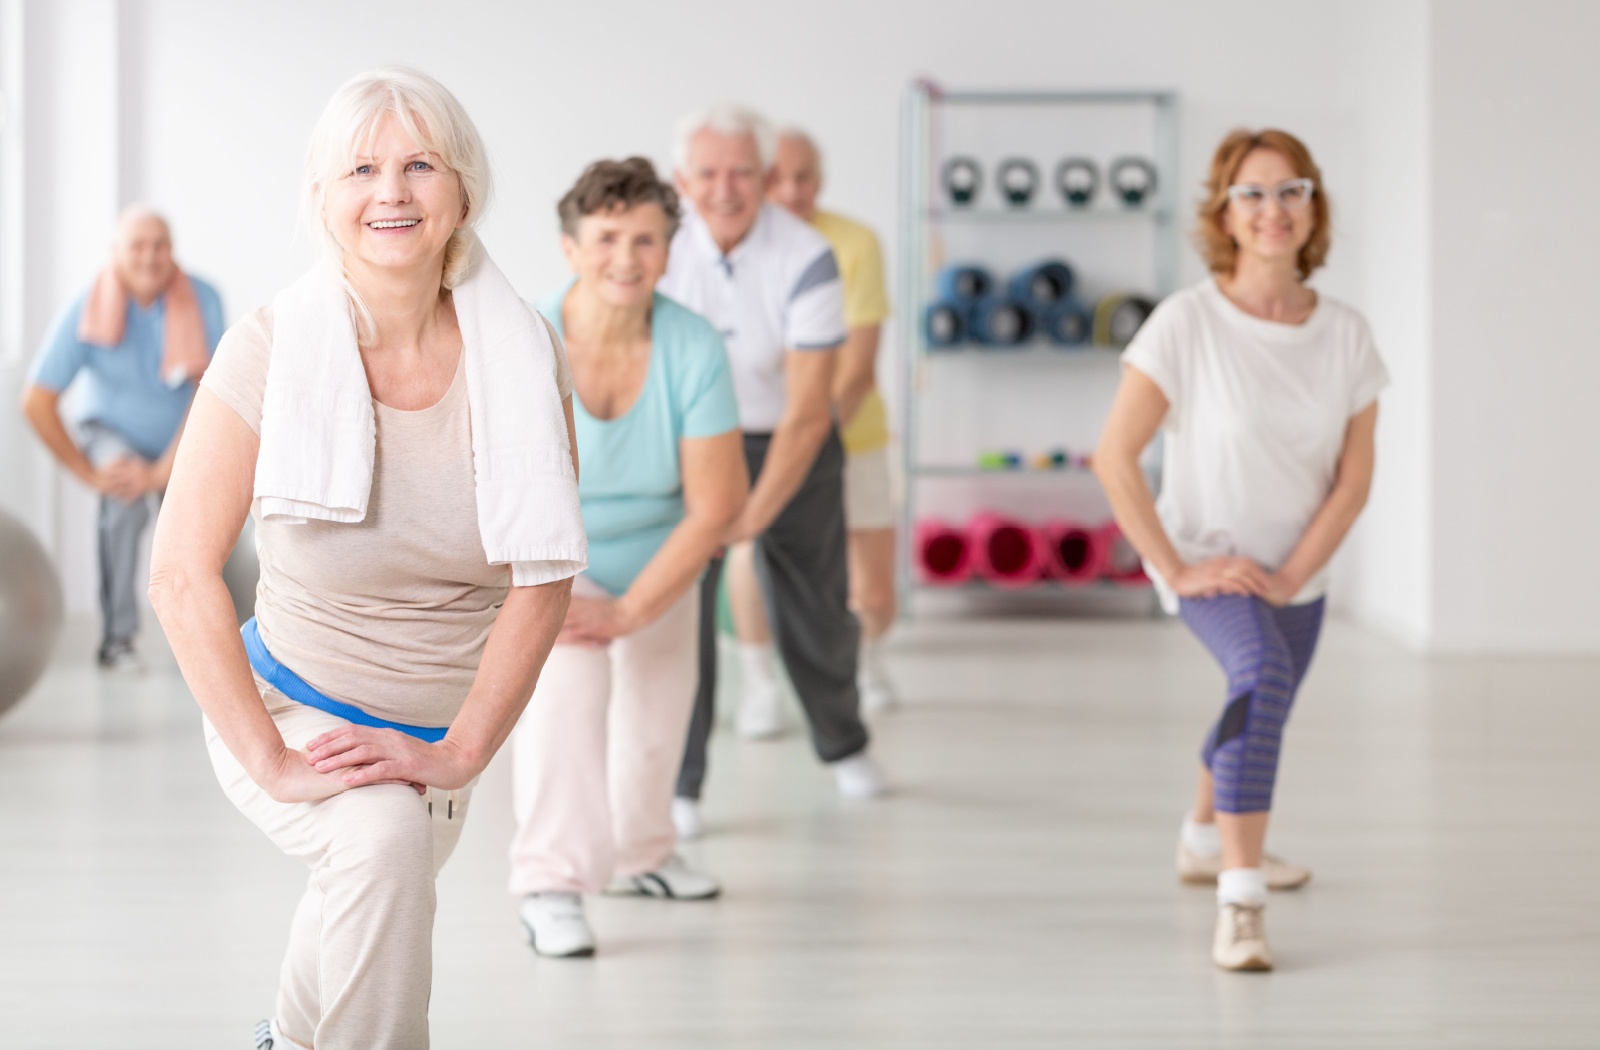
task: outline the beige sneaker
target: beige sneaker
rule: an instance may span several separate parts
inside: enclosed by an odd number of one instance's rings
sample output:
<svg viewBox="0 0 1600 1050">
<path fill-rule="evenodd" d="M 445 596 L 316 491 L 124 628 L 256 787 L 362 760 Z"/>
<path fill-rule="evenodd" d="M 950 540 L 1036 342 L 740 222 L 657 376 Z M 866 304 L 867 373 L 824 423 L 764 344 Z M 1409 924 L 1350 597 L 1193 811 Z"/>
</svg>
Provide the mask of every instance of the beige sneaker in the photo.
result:
<svg viewBox="0 0 1600 1050">
<path fill-rule="evenodd" d="M 1213 960 L 1219 968 L 1231 971 L 1270 971 L 1273 966 L 1271 951 L 1266 940 L 1264 928 L 1265 905 L 1226 904 L 1219 908 L 1213 948 Z"/>
<path fill-rule="evenodd" d="M 1177 871 L 1181 882 L 1191 884 L 1215 884 L 1222 869 L 1223 861 L 1221 854 L 1214 857 L 1204 857 L 1190 851 L 1180 842 L 1177 855 Z M 1272 890 L 1291 890 L 1299 888 L 1311 880 L 1312 874 L 1310 868 L 1290 862 L 1271 854 L 1263 854 L 1262 865 L 1268 888 Z"/>
</svg>

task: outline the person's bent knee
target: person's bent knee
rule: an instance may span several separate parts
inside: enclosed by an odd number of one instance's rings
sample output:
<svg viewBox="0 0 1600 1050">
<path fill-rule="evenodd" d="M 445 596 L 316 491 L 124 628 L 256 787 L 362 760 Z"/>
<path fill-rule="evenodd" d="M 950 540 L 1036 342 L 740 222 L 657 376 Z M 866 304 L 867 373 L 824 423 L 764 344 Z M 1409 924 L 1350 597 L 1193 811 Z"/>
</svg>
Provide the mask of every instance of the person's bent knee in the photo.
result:
<svg viewBox="0 0 1600 1050">
<path fill-rule="evenodd" d="M 432 827 L 426 799 L 405 785 L 375 785 L 355 788 L 329 801 L 343 803 L 330 852 L 330 864 L 339 870 L 360 875 L 364 879 L 401 886 L 412 882 L 431 883 L 434 876 Z"/>
</svg>

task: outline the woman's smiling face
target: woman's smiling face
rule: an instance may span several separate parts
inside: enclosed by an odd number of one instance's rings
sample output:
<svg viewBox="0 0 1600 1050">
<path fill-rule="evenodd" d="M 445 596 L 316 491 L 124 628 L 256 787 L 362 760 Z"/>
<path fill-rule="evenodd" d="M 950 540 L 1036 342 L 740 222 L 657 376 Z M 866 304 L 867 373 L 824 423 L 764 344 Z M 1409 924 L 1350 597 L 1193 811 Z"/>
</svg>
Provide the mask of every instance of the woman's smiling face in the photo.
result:
<svg viewBox="0 0 1600 1050">
<path fill-rule="evenodd" d="M 371 140 L 355 159 L 349 172 L 328 185 L 324 203 L 323 220 L 343 251 L 343 262 L 347 273 L 363 269 L 385 271 L 442 270 L 445 250 L 452 233 L 465 222 L 466 210 L 460 180 L 454 172 L 442 166 L 438 156 L 420 148 L 392 113 L 383 116 Z"/>
</svg>

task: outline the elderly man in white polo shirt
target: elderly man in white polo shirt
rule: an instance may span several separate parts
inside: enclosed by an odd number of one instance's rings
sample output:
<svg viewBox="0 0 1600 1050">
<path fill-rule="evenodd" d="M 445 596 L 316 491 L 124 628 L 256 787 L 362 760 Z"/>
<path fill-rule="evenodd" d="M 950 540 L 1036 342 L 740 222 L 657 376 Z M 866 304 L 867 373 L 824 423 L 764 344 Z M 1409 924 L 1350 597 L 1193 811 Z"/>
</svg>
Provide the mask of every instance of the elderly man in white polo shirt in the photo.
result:
<svg viewBox="0 0 1600 1050">
<path fill-rule="evenodd" d="M 676 180 L 690 206 L 672 244 L 670 264 L 659 290 L 705 316 L 722 332 L 731 362 L 752 486 L 746 507 L 727 537 L 729 544 L 751 541 L 778 649 L 808 718 L 814 750 L 833 771 L 845 798 L 869 798 L 884 791 L 883 775 L 866 751 L 869 737 L 860 717 L 856 677 L 860 627 L 848 607 L 847 536 L 843 511 L 843 453 L 832 415 L 831 390 L 837 350 L 847 338 L 839 267 L 823 235 L 779 207 L 765 203 L 765 189 L 776 145 L 773 130 L 758 114 L 734 106 L 716 106 L 681 120 L 676 143 Z M 679 783 L 675 816 L 686 838 L 700 833 L 697 801 L 704 780 L 716 682 L 715 599 L 721 561 L 707 569 L 702 602 L 701 681 Z"/>
</svg>

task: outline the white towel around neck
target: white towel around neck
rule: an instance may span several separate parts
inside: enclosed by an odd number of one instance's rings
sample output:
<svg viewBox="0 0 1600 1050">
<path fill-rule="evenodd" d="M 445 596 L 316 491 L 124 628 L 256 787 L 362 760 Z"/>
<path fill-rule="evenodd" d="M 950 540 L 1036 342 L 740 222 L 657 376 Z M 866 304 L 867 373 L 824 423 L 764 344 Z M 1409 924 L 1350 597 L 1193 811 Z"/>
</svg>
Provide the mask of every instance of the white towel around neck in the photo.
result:
<svg viewBox="0 0 1600 1050">
<path fill-rule="evenodd" d="M 587 566 L 586 540 L 558 382 L 557 350 L 545 321 L 522 300 L 478 243 L 468 274 L 451 293 L 463 341 L 480 536 L 489 564 L 510 564 L 513 586 L 537 585 L 575 575 Z M 253 499 L 261 519 L 295 523 L 317 520 L 350 523 L 365 519 L 374 468 L 377 418 L 358 347 L 352 307 L 340 276 L 332 265 L 317 266 L 275 298 L 273 342 L 265 389 Z"/>
</svg>

